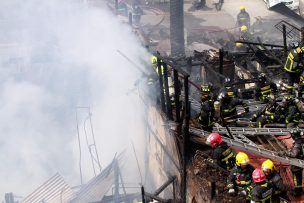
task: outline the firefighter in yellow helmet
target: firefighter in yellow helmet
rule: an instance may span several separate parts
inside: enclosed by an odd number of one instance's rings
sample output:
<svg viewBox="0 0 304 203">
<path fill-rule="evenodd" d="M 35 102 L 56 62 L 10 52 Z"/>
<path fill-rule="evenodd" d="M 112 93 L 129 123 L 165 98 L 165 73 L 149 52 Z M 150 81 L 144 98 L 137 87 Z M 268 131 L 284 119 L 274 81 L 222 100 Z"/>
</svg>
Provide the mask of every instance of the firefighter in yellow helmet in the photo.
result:
<svg viewBox="0 0 304 203">
<path fill-rule="evenodd" d="M 240 28 L 241 32 L 247 32 L 248 31 L 248 27 L 246 25 L 242 25 Z"/>
<path fill-rule="evenodd" d="M 157 64 L 157 57 L 155 55 L 151 55 L 150 58 L 150 60 L 153 65 Z"/>
<path fill-rule="evenodd" d="M 252 42 L 255 41 L 254 37 L 251 32 L 250 32 L 248 27 L 245 25 L 244 25 L 240 27 L 240 32 L 241 30 L 240 35 L 240 40 L 248 41 Z"/>
<path fill-rule="evenodd" d="M 287 74 L 288 80 L 288 84 L 287 88 L 289 91 L 291 94 L 294 87 L 294 83 L 299 83 L 300 81 L 301 74 L 303 73 L 304 65 L 304 46 L 299 46 L 294 49 L 293 49 L 289 52 L 284 66 L 284 70 Z"/>
<path fill-rule="evenodd" d="M 240 29 L 242 26 L 246 26 L 249 30 L 250 26 L 250 17 L 248 13 L 248 11 L 247 13 L 244 6 L 240 6 L 240 11 L 238 15 L 237 16 L 237 25 Z"/>
<path fill-rule="evenodd" d="M 286 195 L 286 192 L 291 192 L 292 194 L 294 193 L 292 188 L 284 184 L 282 179 L 280 175 L 274 168 L 274 164 L 269 158 L 262 163 L 261 167 L 263 171 L 266 176 L 268 183 L 272 185 L 274 192 L 273 191 L 273 196 L 272 198 L 273 202 L 279 202 L 280 198 L 281 197 L 285 199 Z"/>
<path fill-rule="evenodd" d="M 212 85 L 210 84 L 205 84 L 201 85 L 201 108 L 200 112 L 198 116 L 198 120 L 203 130 L 211 132 L 214 124 L 214 116 L 215 112 L 214 105 L 214 101 L 212 93 Z"/>
<path fill-rule="evenodd" d="M 159 81 L 159 77 L 162 77 L 163 83 L 164 83 L 166 78 L 168 82 L 168 92 L 171 104 L 174 104 L 174 96 L 175 92 L 174 87 L 174 82 L 172 78 L 171 77 L 169 68 L 167 66 L 167 78 L 164 77 L 165 72 L 164 63 L 163 61 L 153 54 L 150 56 L 150 60 L 153 68 L 155 72 L 150 75 L 148 79 L 148 85 L 152 85 Z M 163 85 L 163 90 L 165 96 L 166 94 L 165 84 L 164 84 Z M 159 69 L 158 64 L 159 66 L 160 64 L 160 72 Z M 156 71 L 156 75 L 155 73 Z"/>
<path fill-rule="evenodd" d="M 246 25 L 242 25 L 240 28 L 240 32 L 239 39 L 241 41 L 247 41 L 252 42 L 254 41 L 254 37 L 253 36 L 249 31 L 248 27 Z M 248 49 L 247 45 L 246 45 L 242 43 L 238 42 L 237 44 L 236 42 L 236 51 L 246 51 Z"/>
<path fill-rule="evenodd" d="M 154 71 L 149 75 L 147 83 L 149 84 L 147 85 L 153 85 L 157 80 L 158 82 L 158 74 L 155 74 L 155 72 L 158 73 L 157 62 L 157 58 L 156 56 L 152 54 L 150 57 L 150 59 L 151 65 Z"/>
<path fill-rule="evenodd" d="M 246 201 L 250 201 L 250 194 L 252 187 L 251 188 L 252 180 L 252 172 L 254 171 L 254 167 L 250 164 L 250 162 L 249 158 L 247 154 L 243 152 L 239 152 L 236 156 L 236 162 L 234 167 L 231 171 L 227 179 L 227 185 L 228 193 L 232 195 L 238 194 L 239 193 L 242 195 L 246 196 Z"/>
</svg>

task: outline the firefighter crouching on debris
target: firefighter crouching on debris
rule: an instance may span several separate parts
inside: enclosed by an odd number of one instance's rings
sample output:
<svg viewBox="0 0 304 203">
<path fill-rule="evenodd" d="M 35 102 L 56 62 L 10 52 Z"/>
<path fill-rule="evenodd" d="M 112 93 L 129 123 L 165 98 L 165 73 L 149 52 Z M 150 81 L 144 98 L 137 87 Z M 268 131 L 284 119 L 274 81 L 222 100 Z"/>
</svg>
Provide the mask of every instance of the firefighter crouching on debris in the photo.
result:
<svg viewBox="0 0 304 203">
<path fill-rule="evenodd" d="M 215 132 L 210 134 L 207 139 L 207 143 L 208 143 L 212 146 L 213 150 L 211 156 L 212 162 L 227 170 L 231 170 L 234 166 L 235 160 L 235 152 L 228 146 L 226 142 L 223 141 L 221 136 L 220 134 Z"/>
<path fill-rule="evenodd" d="M 303 142 L 301 137 L 303 133 L 298 129 L 294 129 L 290 131 L 291 135 L 294 140 L 294 144 L 291 150 L 287 152 L 281 151 L 283 152 L 279 152 L 279 155 L 284 156 L 284 155 L 292 158 L 303 159 L 304 157 L 304 149 Z M 293 177 L 294 187 L 294 195 L 301 195 L 302 193 L 302 173 L 303 169 L 300 167 L 291 165 L 291 169 Z"/>
<path fill-rule="evenodd" d="M 264 73 L 260 73 L 258 77 L 258 82 L 256 82 L 256 86 L 255 95 L 256 100 L 259 100 L 264 102 L 268 102 L 269 100 L 274 98 L 275 94 L 277 91 L 277 87 L 275 83 L 268 81 L 265 74 Z"/>
<path fill-rule="evenodd" d="M 214 115 L 215 111 L 214 106 L 214 101 L 212 97 L 212 85 L 208 84 L 206 85 L 202 85 L 201 88 L 201 109 L 199 115 L 198 120 L 203 130 L 205 130 L 211 132 L 214 123 L 213 118 L 214 120 Z"/>
<path fill-rule="evenodd" d="M 240 40 L 249 41 L 251 42 L 254 41 L 253 35 L 250 33 L 247 26 L 243 25 L 242 27 L 241 25 L 240 32 L 241 30 L 240 35 Z"/>
<path fill-rule="evenodd" d="M 240 29 L 243 26 L 247 26 L 247 28 L 250 28 L 250 17 L 249 15 L 246 11 L 244 6 L 240 6 L 240 11 L 238 15 L 237 16 L 237 25 Z"/>
<path fill-rule="evenodd" d="M 278 172 L 274 169 L 274 165 L 272 161 L 268 159 L 264 161 L 261 166 L 263 171 L 266 176 L 267 180 L 267 182 L 273 186 L 273 192 L 272 201 L 275 202 L 280 202 L 280 197 L 284 198 L 285 200 L 286 196 L 286 193 L 289 192 L 292 194 L 294 194 L 292 188 L 287 185 L 284 184 L 282 179 Z"/>
<path fill-rule="evenodd" d="M 254 40 L 253 35 L 248 31 L 248 27 L 245 25 L 244 25 L 240 27 L 240 33 L 239 40 L 242 41 L 246 41 L 253 42 Z M 248 47 L 247 45 L 240 42 L 238 42 L 234 45 L 236 46 L 235 49 L 236 51 L 245 52 L 243 51 L 248 51 Z"/>
<path fill-rule="evenodd" d="M 254 183 L 253 188 L 251 194 L 251 203 L 270 203 L 272 202 L 272 198 L 273 190 L 272 185 L 270 184 L 266 181 L 266 177 L 262 169 L 260 168 L 258 168 L 254 170 L 252 174 L 252 179 Z"/>
<path fill-rule="evenodd" d="M 266 124 L 278 122 L 283 122 L 285 117 L 280 117 L 281 112 L 279 111 L 279 107 L 274 99 L 273 100 L 269 100 L 269 101 L 264 108 L 259 111 L 252 116 L 251 121 L 256 121 L 257 123 L 256 127 L 259 128 L 261 128 Z"/>
<path fill-rule="evenodd" d="M 298 47 L 294 49 L 289 52 L 284 66 L 284 70 L 287 74 L 288 80 L 288 84 L 287 88 L 291 94 L 294 87 L 294 83 L 299 83 L 300 81 L 300 77 L 303 71 L 304 61 L 304 46 L 301 47 Z"/>
<path fill-rule="evenodd" d="M 252 187 L 251 186 L 252 182 L 252 178 L 251 177 L 254 170 L 254 168 L 249 162 L 249 157 L 243 152 L 239 152 L 236 156 L 236 164 L 232 169 L 228 177 L 227 182 L 227 186 L 228 192 L 230 195 L 234 195 L 239 193 L 242 195 L 246 196 L 246 202 L 250 201 L 250 195 Z"/>
<path fill-rule="evenodd" d="M 284 110 L 281 111 L 285 113 L 284 115 L 285 119 L 285 124 L 286 124 L 288 128 L 296 127 L 300 121 L 301 117 L 301 114 L 294 100 L 292 95 L 286 95 L 283 97 L 282 106 L 282 107 Z"/>
</svg>

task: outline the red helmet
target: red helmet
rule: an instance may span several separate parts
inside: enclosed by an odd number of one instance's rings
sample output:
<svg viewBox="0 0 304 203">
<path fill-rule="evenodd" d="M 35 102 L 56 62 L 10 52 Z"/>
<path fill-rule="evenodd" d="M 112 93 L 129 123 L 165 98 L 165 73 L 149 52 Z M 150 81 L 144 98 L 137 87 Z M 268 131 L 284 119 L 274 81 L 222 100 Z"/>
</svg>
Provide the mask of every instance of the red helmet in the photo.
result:
<svg viewBox="0 0 304 203">
<path fill-rule="evenodd" d="M 266 180 L 266 177 L 262 169 L 260 168 L 258 168 L 254 170 L 252 174 L 252 178 L 255 183 L 257 183 L 262 182 Z"/>
<path fill-rule="evenodd" d="M 222 143 L 222 139 L 220 134 L 218 133 L 212 133 L 208 136 L 207 141 L 207 142 L 211 144 L 213 148 L 214 147 L 215 147 L 221 143 Z"/>
</svg>

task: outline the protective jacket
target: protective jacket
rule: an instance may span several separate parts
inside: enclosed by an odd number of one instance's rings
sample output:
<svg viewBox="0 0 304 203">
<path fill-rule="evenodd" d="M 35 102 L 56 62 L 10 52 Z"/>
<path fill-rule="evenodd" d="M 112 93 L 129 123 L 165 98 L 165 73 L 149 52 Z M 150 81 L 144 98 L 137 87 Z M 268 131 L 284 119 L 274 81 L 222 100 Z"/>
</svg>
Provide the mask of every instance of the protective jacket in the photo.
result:
<svg viewBox="0 0 304 203">
<path fill-rule="evenodd" d="M 259 82 L 255 85 L 257 86 L 255 94 L 256 99 L 263 101 L 264 101 L 269 98 L 273 96 L 277 90 L 276 84 L 275 84 L 271 82 L 270 83 L 266 81 L 267 82 Z"/>
<path fill-rule="evenodd" d="M 301 73 L 303 70 L 303 66 L 304 60 L 303 62 L 304 54 L 304 45 L 303 47 L 299 47 L 290 51 L 287 58 L 285 63 L 284 70 L 289 73 Z"/>
<path fill-rule="evenodd" d="M 238 166 L 234 166 L 229 175 L 227 179 L 227 188 L 229 189 L 233 189 L 231 188 L 238 190 L 238 187 L 244 188 L 248 195 L 251 190 L 251 188 L 250 186 L 252 182 L 252 172 L 254 171 L 254 167 L 252 165 L 248 164 L 245 170 L 241 169 L 242 168 Z"/>
<path fill-rule="evenodd" d="M 272 198 L 274 202 L 279 201 L 280 197 L 281 196 L 285 195 L 286 192 L 291 192 L 292 190 L 289 186 L 284 184 L 282 179 L 278 172 L 275 170 L 273 170 L 267 177 L 267 182 L 273 186 L 273 198 Z"/>
<path fill-rule="evenodd" d="M 217 146 L 213 151 L 211 157 L 218 165 L 227 170 L 231 170 L 234 166 L 235 160 L 235 152 L 228 146 L 226 142 L 223 142 Z"/>
<path fill-rule="evenodd" d="M 209 128 L 215 123 L 213 122 L 215 110 L 214 107 L 214 102 L 210 97 L 207 99 L 202 101 L 201 106 L 201 110 L 199 116 L 199 122 L 201 125 L 203 129 L 210 130 Z"/>
<path fill-rule="evenodd" d="M 295 166 L 291 166 L 292 176 L 293 174 L 293 179 L 295 190 L 296 195 L 301 194 L 302 192 L 302 173 L 303 169 L 299 167 Z M 304 146 L 302 141 L 301 138 L 296 138 L 295 141 L 295 143 L 291 151 L 287 152 L 287 154 L 286 155 L 293 158 L 302 159 L 304 158 Z"/>
<path fill-rule="evenodd" d="M 249 12 L 243 11 L 241 11 L 237 16 L 237 22 L 239 27 L 243 26 L 244 24 L 249 30 L 250 24 L 250 17 L 248 13 Z"/>
<path fill-rule="evenodd" d="M 299 139 L 298 138 L 295 142 L 295 143 L 292 149 L 290 150 L 292 151 L 287 152 L 287 154 L 286 155 L 292 158 L 303 159 L 304 157 L 304 151 L 303 153 L 304 147 L 302 141 Z M 294 171 L 303 170 L 300 168 L 295 166 L 291 166 L 291 170 Z"/>
<path fill-rule="evenodd" d="M 241 100 L 236 98 L 231 98 L 225 97 L 227 98 L 223 98 L 221 102 L 221 114 L 224 120 L 227 124 L 234 123 L 236 122 L 238 116 L 236 107 L 239 105 L 241 105 L 244 107 L 245 111 L 249 111 L 249 107 Z"/>
<path fill-rule="evenodd" d="M 286 124 L 293 123 L 299 123 L 301 118 L 301 114 L 297 107 L 294 103 L 292 103 L 287 107 L 287 111 L 285 115 L 285 122 Z"/>
<path fill-rule="evenodd" d="M 259 203 L 271 203 L 272 201 L 272 196 L 273 190 L 272 185 L 264 181 L 265 182 L 259 183 L 255 183 L 255 185 L 253 187 L 251 195 L 252 201 L 250 202 Z"/>
</svg>

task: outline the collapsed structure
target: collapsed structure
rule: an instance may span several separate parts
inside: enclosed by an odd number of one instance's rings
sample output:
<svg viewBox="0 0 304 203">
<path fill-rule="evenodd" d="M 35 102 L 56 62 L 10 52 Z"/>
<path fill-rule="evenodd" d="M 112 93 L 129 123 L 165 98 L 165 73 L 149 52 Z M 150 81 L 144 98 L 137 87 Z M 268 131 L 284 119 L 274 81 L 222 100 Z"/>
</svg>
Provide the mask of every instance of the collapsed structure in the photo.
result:
<svg viewBox="0 0 304 203">
<path fill-rule="evenodd" d="M 126 193 L 118 168 L 119 162 L 116 158 L 101 174 L 75 192 L 56 174 L 40 188 L 26 198 L 21 202 L 99 202 L 132 202 L 136 201 L 147 202 L 154 200 L 161 202 L 244 202 L 245 198 L 241 196 L 232 197 L 227 194 L 226 182 L 229 172 L 213 163 L 209 162 L 211 148 L 206 143 L 206 138 L 211 132 L 218 132 L 223 136 L 223 140 L 236 151 L 247 152 L 254 167 L 259 167 L 264 159 L 271 159 L 282 176 L 284 183 L 292 187 L 293 183 L 290 166 L 304 167 L 304 161 L 300 159 L 281 156 L 276 152 L 289 150 L 292 146 L 293 139 L 290 134 L 290 130 L 285 123 L 269 123 L 262 128 L 258 128 L 256 121 L 251 121 L 254 113 L 263 113 L 268 105 L 263 101 L 255 101 L 254 95 L 256 78 L 260 73 L 264 73 L 266 77 L 276 83 L 283 78 L 282 66 L 291 47 L 287 43 L 287 37 L 291 38 L 303 44 L 303 29 L 285 21 L 276 22 L 275 27 L 283 40 L 283 44 L 276 44 L 272 41 L 264 42 L 262 36 L 269 34 L 261 32 L 259 36 L 255 35 L 255 41 L 241 39 L 229 31 L 219 32 L 214 27 L 214 32 L 199 38 L 201 44 L 219 48 L 218 50 L 210 49 L 199 51 L 194 50 L 191 54 L 186 56 L 183 44 L 184 28 L 178 20 L 183 20 L 181 1 L 170 0 L 171 21 L 170 34 L 171 56 L 167 54 L 167 49 L 158 50 L 153 53 L 155 59 L 154 66 L 139 85 L 145 86 L 152 79 L 148 92 L 143 88 L 139 88 L 143 98 L 146 102 L 148 147 L 148 165 L 146 173 L 154 180 L 155 191 L 145 191 L 144 184 L 137 193 Z M 220 116 L 214 120 L 211 131 L 203 130 L 196 116 L 201 112 L 201 85 L 212 82 L 214 95 L 219 95 L 226 77 L 230 79 L 229 84 L 239 90 L 237 94 L 249 108 L 249 112 L 243 113 L 242 108 L 236 107 L 240 115 L 237 119 L 234 126 L 227 126 Z M 142 40 L 144 45 L 150 48 L 161 44 L 151 40 L 143 28 L 136 23 L 133 30 Z M 303 202 L 304 195 L 296 197 L 289 194 L 286 201 L 295 202 Z M 286 89 L 283 82 L 281 90 L 276 96 L 277 102 L 281 102 Z M 109 5 L 116 13 L 120 7 L 117 0 Z M 113 195 L 106 195 L 108 191 L 114 185 Z M 48 189 L 56 192 L 48 193 L 44 191 L 47 186 L 53 186 Z M 239 49 L 235 48 L 235 43 L 241 43 L 243 48 Z M 134 19 L 131 13 L 128 19 L 131 25 Z M 199 36 L 193 35 L 189 42 L 194 41 Z M 297 124 L 303 132 L 302 127 L 302 121 Z M 11 203 L 12 199 L 8 197 L 7 203 Z"/>
</svg>

